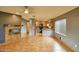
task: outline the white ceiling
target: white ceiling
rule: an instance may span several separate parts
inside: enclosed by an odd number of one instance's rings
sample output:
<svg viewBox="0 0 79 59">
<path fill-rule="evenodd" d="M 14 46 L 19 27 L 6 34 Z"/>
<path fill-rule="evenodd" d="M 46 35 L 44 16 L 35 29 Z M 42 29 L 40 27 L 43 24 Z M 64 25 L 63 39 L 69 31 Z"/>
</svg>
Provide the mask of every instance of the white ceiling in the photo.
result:
<svg viewBox="0 0 79 59">
<path fill-rule="evenodd" d="M 31 17 L 32 15 L 41 20 L 45 20 L 49 19 L 54 18 L 68 12 L 73 9 L 77 7 L 75 6 L 38 6 L 40 7 L 36 6 L 31 6 L 33 7 L 29 7 Z"/>
<path fill-rule="evenodd" d="M 0 6 L 0 11 L 1 11 L 14 14 L 21 15 L 22 17 L 26 19 L 25 15 L 26 16 L 27 16 L 24 12 L 26 8 L 23 6 Z"/>
<path fill-rule="evenodd" d="M 25 8 L 26 7 L 20 6 L 0 6 L 0 11 L 2 11 L 15 14 L 18 13 L 20 14 L 24 12 Z"/>
<path fill-rule="evenodd" d="M 24 12 L 26 8 L 23 6 L 3 6 L 5 7 L 1 6 L 0 7 L 0 11 L 8 12 L 9 13 L 18 14 L 22 16 L 23 18 L 27 19 L 27 17 L 31 17 L 34 16 L 39 20 L 43 20 L 41 21 L 52 19 L 50 18 L 54 18 L 68 12 L 73 9 L 77 7 L 78 6 L 29 6 L 28 9 L 30 13 L 29 14 L 25 14 Z"/>
</svg>

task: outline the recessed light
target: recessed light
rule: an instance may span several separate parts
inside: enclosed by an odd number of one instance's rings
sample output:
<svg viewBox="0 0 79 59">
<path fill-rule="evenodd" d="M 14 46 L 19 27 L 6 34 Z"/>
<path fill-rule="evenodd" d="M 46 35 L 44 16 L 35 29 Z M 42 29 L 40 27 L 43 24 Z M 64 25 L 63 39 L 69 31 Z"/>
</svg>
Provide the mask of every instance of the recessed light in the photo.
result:
<svg viewBox="0 0 79 59">
<path fill-rule="evenodd" d="M 24 12 L 26 14 L 30 13 L 29 12 L 27 8 Z"/>
</svg>

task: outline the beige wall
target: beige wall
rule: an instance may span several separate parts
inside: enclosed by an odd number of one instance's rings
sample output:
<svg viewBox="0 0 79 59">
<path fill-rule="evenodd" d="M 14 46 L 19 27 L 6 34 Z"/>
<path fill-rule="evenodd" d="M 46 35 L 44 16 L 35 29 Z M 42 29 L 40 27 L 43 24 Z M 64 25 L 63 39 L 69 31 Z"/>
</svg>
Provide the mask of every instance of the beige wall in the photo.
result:
<svg viewBox="0 0 79 59">
<path fill-rule="evenodd" d="M 62 40 L 76 51 L 79 51 L 79 11 L 79 7 L 67 13 L 56 18 L 54 19 L 56 20 L 60 20 L 64 18 L 68 19 L 67 20 L 66 31 L 66 35 L 68 36 L 62 36 L 58 34 L 56 34 L 57 37 L 61 37 L 61 41 Z M 76 45 L 77 43 L 78 47 L 75 47 L 75 43 Z"/>
<path fill-rule="evenodd" d="M 20 16 L 13 15 L 8 13 L 0 12 L 0 24 L 19 24 L 21 20 L 20 17 Z"/>
</svg>

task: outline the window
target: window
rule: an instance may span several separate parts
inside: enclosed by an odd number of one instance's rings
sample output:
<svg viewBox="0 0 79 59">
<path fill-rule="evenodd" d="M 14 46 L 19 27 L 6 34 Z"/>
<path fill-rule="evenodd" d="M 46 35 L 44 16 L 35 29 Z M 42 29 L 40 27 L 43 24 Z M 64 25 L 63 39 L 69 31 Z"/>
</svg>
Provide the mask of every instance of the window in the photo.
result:
<svg viewBox="0 0 79 59">
<path fill-rule="evenodd" d="M 62 19 L 55 22 L 55 33 L 57 33 L 61 35 L 66 36 L 66 19 Z"/>
</svg>

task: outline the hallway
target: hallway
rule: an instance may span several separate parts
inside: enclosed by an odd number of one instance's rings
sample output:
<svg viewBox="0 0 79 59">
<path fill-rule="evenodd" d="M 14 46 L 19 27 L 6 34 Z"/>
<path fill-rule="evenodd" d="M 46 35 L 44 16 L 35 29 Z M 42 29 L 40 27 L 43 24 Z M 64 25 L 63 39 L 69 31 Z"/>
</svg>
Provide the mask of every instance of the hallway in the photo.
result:
<svg viewBox="0 0 79 59">
<path fill-rule="evenodd" d="M 71 50 L 68 49 L 68 50 L 64 48 L 66 46 L 63 46 L 54 39 L 56 38 L 49 37 L 45 37 L 38 35 L 36 36 L 30 37 L 26 37 L 21 39 L 21 38 L 18 37 L 20 36 L 8 36 L 9 39 L 6 41 L 9 42 L 2 45 L 0 45 L 0 51 L 2 51 L 5 52 L 3 51 L 8 52 L 20 52 L 18 51 L 23 52 L 62 52 L 73 51 Z M 10 39 L 11 39 L 11 40 L 10 41 Z"/>
</svg>

